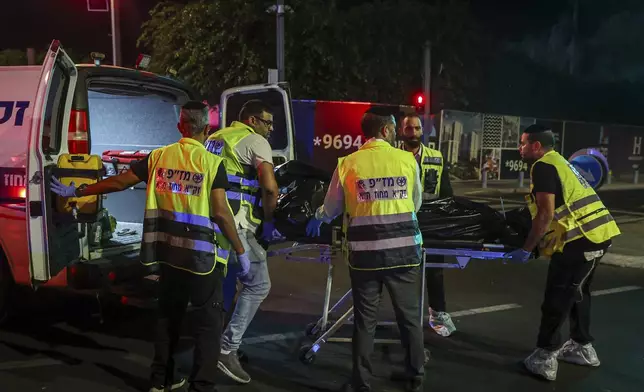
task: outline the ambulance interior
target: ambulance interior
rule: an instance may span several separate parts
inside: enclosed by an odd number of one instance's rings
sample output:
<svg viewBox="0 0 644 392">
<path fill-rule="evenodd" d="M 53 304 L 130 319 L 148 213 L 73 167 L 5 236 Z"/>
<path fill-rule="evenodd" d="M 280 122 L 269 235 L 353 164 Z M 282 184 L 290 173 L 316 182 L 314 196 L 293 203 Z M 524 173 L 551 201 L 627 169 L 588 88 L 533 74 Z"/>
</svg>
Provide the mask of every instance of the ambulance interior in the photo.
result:
<svg viewBox="0 0 644 392">
<path fill-rule="evenodd" d="M 180 105 L 185 101 L 186 97 L 158 91 L 151 91 L 141 87 L 118 87 L 96 83 L 89 86 L 88 99 L 88 108 L 91 154 L 103 156 L 109 150 L 118 150 L 131 151 L 150 150 L 176 142 L 181 136 L 177 128 L 178 116 Z M 103 204 L 106 214 L 115 218 L 116 227 L 111 236 L 100 241 L 90 241 L 90 252 L 125 246 L 138 247 L 141 240 L 146 194 L 146 184 L 142 182 L 128 190 L 104 195 Z M 103 163 L 107 177 L 129 168 L 129 164 L 121 164 L 105 157 Z"/>
</svg>

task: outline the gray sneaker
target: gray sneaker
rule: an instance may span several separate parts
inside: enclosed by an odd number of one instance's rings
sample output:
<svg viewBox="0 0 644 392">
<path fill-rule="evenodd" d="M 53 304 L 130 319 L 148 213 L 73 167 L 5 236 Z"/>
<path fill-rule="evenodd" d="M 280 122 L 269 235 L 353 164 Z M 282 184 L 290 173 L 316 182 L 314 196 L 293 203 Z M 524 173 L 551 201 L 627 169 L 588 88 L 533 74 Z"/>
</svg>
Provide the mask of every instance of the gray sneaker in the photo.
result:
<svg viewBox="0 0 644 392">
<path fill-rule="evenodd" d="M 251 380 L 250 376 L 244 370 L 241 365 L 236 351 L 232 351 L 227 354 L 220 354 L 218 364 L 218 368 L 227 376 L 239 383 L 246 384 L 250 382 Z"/>
<path fill-rule="evenodd" d="M 542 377 L 550 381 L 556 380 L 558 365 L 557 359 L 558 351 L 548 351 L 540 348 L 536 348 L 533 353 L 524 360 L 524 364 L 527 370 L 534 374 Z"/>
<path fill-rule="evenodd" d="M 456 329 L 456 328 L 450 316 L 447 312 L 436 312 L 429 308 L 429 324 L 432 329 L 438 334 L 444 337 L 450 336 Z"/>
<path fill-rule="evenodd" d="M 571 363 L 584 366 L 590 366 L 595 367 L 600 366 L 600 361 L 595 350 L 591 344 L 582 345 L 570 339 L 564 344 L 559 353 L 558 358 L 559 359 L 565 362 Z"/>
</svg>

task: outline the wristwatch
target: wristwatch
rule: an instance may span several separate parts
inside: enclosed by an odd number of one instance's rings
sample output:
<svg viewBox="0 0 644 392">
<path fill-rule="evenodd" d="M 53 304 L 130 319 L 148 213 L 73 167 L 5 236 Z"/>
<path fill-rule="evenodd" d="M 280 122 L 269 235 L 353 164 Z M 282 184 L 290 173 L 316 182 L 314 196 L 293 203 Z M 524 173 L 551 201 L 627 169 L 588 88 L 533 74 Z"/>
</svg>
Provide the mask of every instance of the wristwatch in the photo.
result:
<svg viewBox="0 0 644 392">
<path fill-rule="evenodd" d="M 75 197 L 82 197 L 82 193 L 88 185 L 86 184 L 81 184 L 75 191 Z"/>
</svg>

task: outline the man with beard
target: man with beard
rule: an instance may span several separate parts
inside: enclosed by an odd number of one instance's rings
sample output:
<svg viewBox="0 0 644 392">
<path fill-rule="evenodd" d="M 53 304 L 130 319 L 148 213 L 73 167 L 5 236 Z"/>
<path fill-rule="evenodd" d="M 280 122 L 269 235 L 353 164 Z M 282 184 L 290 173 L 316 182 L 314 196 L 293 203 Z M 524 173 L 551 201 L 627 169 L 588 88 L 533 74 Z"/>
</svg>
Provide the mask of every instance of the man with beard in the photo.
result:
<svg viewBox="0 0 644 392">
<path fill-rule="evenodd" d="M 448 170 L 444 164 L 442 155 L 439 151 L 424 146 L 421 142 L 423 131 L 422 125 L 419 115 L 411 114 L 404 117 L 400 129 L 400 136 L 404 143 L 403 148 L 414 155 L 420 170 L 420 179 L 423 192 L 423 200 L 433 200 L 453 196 Z M 427 285 L 429 309 L 429 323 L 431 328 L 440 335 L 446 337 L 451 335 L 456 329 L 451 317 L 446 311 L 443 268 L 426 268 L 425 272 Z M 430 256 L 427 262 L 443 262 L 443 256 Z"/>
<path fill-rule="evenodd" d="M 405 379 L 408 391 L 422 391 L 425 357 L 422 325 L 418 316 L 421 310 L 418 299 L 421 278 L 422 248 L 422 238 L 416 215 L 422 203 L 422 195 L 418 166 L 412 156 L 391 146 L 395 143 L 396 123 L 394 117 L 373 107 L 363 117 L 361 126 L 367 141 L 358 151 L 339 159 L 323 204 L 307 225 L 307 236 L 318 237 L 322 222 L 330 223 L 337 215 L 344 214 L 343 231 L 344 235 L 343 248 L 349 264 L 354 307 L 353 358 L 353 371 L 352 382 L 347 389 L 362 392 L 372 391 L 368 381 L 372 370 L 370 355 L 373 351 L 373 341 L 377 320 L 377 316 L 383 287 L 387 288 L 391 298 L 406 355 L 405 362 Z"/>
<path fill-rule="evenodd" d="M 519 262 L 526 262 L 534 248 L 539 245 L 540 254 L 551 255 L 542 307 L 542 314 L 536 350 L 524 360 L 525 367 L 532 373 L 551 381 L 556 379 L 559 360 L 585 366 L 597 367 L 601 364 L 592 345 L 593 338 L 590 334 L 590 287 L 595 269 L 611 243 L 611 238 L 621 234 L 615 221 L 591 186 L 569 162 L 553 149 L 555 140 L 551 130 L 539 124 L 533 124 L 522 133 L 519 150 L 523 160 L 533 164 L 531 168 L 531 191 L 526 197 L 532 218 L 532 227 L 523 247 L 507 254 L 504 258 Z M 568 317 L 570 318 L 570 339 L 562 345 L 560 329 Z"/>
<path fill-rule="evenodd" d="M 209 136 L 205 146 L 207 150 L 223 158 L 230 187 L 227 191 L 226 195 L 234 217 L 239 236 L 248 254 L 249 265 L 243 265 L 236 260 L 235 254 L 231 254 L 231 267 L 237 266 L 248 272 L 240 281 L 242 285 L 234 310 L 222 336 L 218 368 L 227 376 L 239 383 L 248 384 L 252 379 L 239 363 L 238 350 L 242 343 L 242 339 L 261 304 L 268 295 L 271 287 L 266 251 L 259 243 L 256 237 L 256 232 L 260 233 L 261 239 L 268 243 L 281 238 L 281 234 L 275 229 L 273 218 L 279 192 L 275 177 L 271 146 L 268 140 L 273 129 L 273 118 L 272 109 L 260 100 L 250 100 L 245 103 L 240 111 L 238 120 Z M 223 238 L 217 238 L 223 248 L 228 247 Z"/>
</svg>

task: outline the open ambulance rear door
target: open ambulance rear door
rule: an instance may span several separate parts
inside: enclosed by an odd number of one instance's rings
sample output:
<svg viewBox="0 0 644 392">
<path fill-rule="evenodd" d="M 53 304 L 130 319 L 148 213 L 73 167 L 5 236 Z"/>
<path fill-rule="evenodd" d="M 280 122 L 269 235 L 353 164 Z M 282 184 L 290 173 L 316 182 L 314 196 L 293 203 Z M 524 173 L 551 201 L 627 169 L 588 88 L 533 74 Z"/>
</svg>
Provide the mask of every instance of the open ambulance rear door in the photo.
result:
<svg viewBox="0 0 644 392">
<path fill-rule="evenodd" d="M 59 156 L 66 154 L 68 148 L 66 143 L 73 97 L 77 78 L 77 70 L 69 56 L 65 53 L 59 41 L 54 39 L 45 57 L 35 99 L 29 137 L 27 167 L 27 225 L 29 238 L 30 270 L 33 284 L 43 283 L 55 276 L 66 267 L 70 257 L 77 257 L 81 253 L 75 224 L 68 225 L 71 235 L 76 237 L 76 241 L 70 241 L 63 253 L 59 252 L 62 246 L 54 246 L 58 233 L 54 233 L 52 222 L 52 208 L 54 196 L 50 191 L 49 181 L 57 165 Z"/>
<path fill-rule="evenodd" d="M 292 112 L 290 92 L 287 83 L 271 84 L 254 85 L 232 88 L 224 91 L 221 97 L 220 110 L 221 119 L 220 128 L 228 127 L 234 121 L 238 120 L 238 116 L 243 104 L 250 100 L 260 100 L 273 109 L 274 125 L 269 141 L 273 150 L 273 160 L 275 166 L 295 159 L 293 114 Z"/>
</svg>

